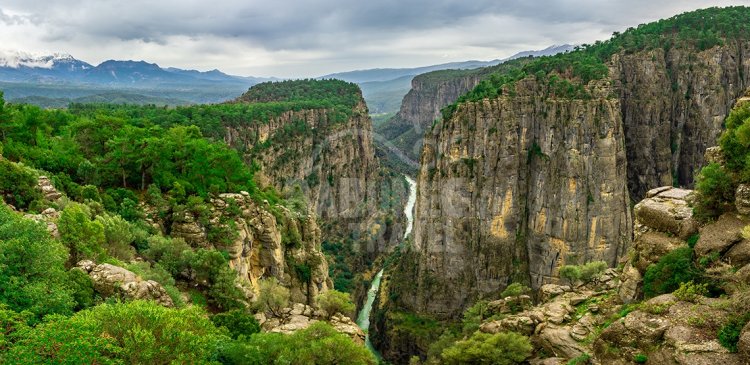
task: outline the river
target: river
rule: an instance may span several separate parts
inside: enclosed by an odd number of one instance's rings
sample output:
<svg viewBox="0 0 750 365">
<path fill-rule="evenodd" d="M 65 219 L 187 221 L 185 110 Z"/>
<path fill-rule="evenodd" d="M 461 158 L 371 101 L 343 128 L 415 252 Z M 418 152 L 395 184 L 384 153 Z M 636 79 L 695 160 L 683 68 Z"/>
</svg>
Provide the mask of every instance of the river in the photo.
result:
<svg viewBox="0 0 750 365">
<path fill-rule="evenodd" d="M 368 349 L 380 360 L 381 356 L 373 346 L 367 333 L 370 325 L 370 315 L 374 301 L 377 296 L 383 272 L 382 268 L 375 276 L 372 281 L 371 286 L 367 294 L 367 299 L 357 318 L 356 324 L 366 333 L 365 344 Z M 407 221 L 406 227 L 404 233 L 404 240 L 411 234 L 413 227 L 413 211 L 416 200 L 416 183 L 411 177 L 404 175 L 409 187 L 409 196 L 404 211 Z"/>
</svg>

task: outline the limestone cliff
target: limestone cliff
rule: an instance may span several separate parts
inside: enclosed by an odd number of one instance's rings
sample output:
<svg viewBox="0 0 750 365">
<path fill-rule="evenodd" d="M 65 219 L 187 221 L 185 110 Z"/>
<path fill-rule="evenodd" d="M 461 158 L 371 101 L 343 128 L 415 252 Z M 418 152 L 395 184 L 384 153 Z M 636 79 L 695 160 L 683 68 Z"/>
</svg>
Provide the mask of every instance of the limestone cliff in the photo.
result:
<svg viewBox="0 0 750 365">
<path fill-rule="evenodd" d="M 295 82 L 328 87 L 323 94 L 310 94 L 316 98 L 323 98 L 329 93 L 346 97 L 347 104 L 316 103 L 302 103 L 285 111 L 267 114 L 267 120 L 261 122 L 250 120 L 241 123 L 225 124 L 225 142 L 246 153 L 247 160 L 259 167 L 261 184 L 272 185 L 286 197 L 294 199 L 302 198 L 308 204 L 308 209 L 320 219 L 324 237 L 331 240 L 355 237 L 356 250 L 371 259 L 399 242 L 403 218 L 397 201 L 392 196 L 405 196 L 402 179 L 381 169 L 373 147 L 372 123 L 360 91 L 356 85 L 334 80 L 315 81 L 307 80 Z M 239 98 L 237 102 L 253 104 L 294 103 L 296 94 L 283 94 L 260 98 L 253 89 Z M 268 89 L 283 88 L 284 83 L 269 84 Z"/>
<path fill-rule="evenodd" d="M 714 143 L 722 128 L 722 120 L 745 89 L 750 75 L 750 42 L 729 42 L 703 51 L 691 48 L 617 53 L 610 59 L 608 77 L 585 86 L 592 96 L 581 98 L 561 97 L 531 76 L 518 82 L 500 97 L 459 104 L 449 120 L 443 120 L 426 136 L 419 177 L 414 237 L 419 288 L 413 295 L 408 289 L 400 295 L 406 308 L 447 316 L 455 315 L 475 298 L 500 290 L 513 280 L 530 282 L 533 289 L 555 280 L 557 266 L 600 259 L 614 265 L 627 249 L 631 239 L 630 199 L 640 199 L 649 188 L 673 183 L 690 186 L 694 172 L 703 162 L 703 151 Z"/>
<path fill-rule="evenodd" d="M 221 194 L 209 200 L 209 213 L 201 215 L 189 210 L 173 212 L 168 220 L 159 219 L 154 209 L 146 209 L 150 221 L 164 232 L 183 239 L 192 246 L 222 250 L 228 253 L 231 267 L 236 271 L 248 300 L 253 300 L 258 291 L 258 280 L 262 278 L 275 277 L 284 285 L 290 288 L 293 302 L 312 303 L 316 295 L 333 287 L 332 283 L 328 275 L 328 265 L 321 249 L 321 233 L 314 217 L 301 215 L 282 206 L 264 207 L 255 202 L 247 193 L 242 194 Z M 271 213 L 272 208 L 280 215 L 280 220 Z"/>
</svg>

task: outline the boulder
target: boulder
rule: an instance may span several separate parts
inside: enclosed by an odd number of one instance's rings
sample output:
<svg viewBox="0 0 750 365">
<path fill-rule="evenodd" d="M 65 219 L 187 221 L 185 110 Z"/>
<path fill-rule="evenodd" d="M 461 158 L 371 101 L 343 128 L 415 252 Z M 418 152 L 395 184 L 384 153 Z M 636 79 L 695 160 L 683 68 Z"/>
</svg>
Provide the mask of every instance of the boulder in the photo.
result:
<svg viewBox="0 0 750 365">
<path fill-rule="evenodd" d="M 558 295 L 562 294 L 571 290 L 570 286 L 563 286 L 555 284 L 543 284 L 540 289 L 541 296 L 542 301 L 546 301 Z"/>
<path fill-rule="evenodd" d="M 586 348 L 572 337 L 569 328 L 556 326 L 550 324 L 543 328 L 537 337 L 539 341 L 540 346 L 549 353 L 557 357 L 573 358 L 587 352 Z"/>
<path fill-rule="evenodd" d="M 656 231 L 673 234 L 683 239 L 686 239 L 698 231 L 698 223 L 692 218 L 692 209 L 689 205 L 689 202 L 692 197 L 692 190 L 683 189 L 668 187 L 662 187 L 650 191 L 651 196 L 636 204 L 635 209 L 635 216 L 638 223 Z"/>
<path fill-rule="evenodd" d="M 747 223 L 745 220 L 739 218 L 734 214 L 727 213 L 721 216 L 717 221 L 706 226 L 701 230 L 701 235 L 694 248 L 695 252 L 698 256 L 704 256 L 713 253 L 723 254 L 730 250 L 732 246 L 742 241 L 743 239 L 741 232 L 743 228 Z"/>
<path fill-rule="evenodd" d="M 339 332 L 346 334 L 359 344 L 364 344 L 365 336 L 364 332 L 349 317 L 339 313 L 334 314 L 330 319 L 326 319 L 326 313 L 301 303 L 294 303 L 291 307 L 285 308 L 280 312 L 284 313 L 284 318 L 268 317 L 262 313 L 254 315 L 264 331 L 277 333 L 290 334 L 308 327 L 315 322 L 327 320 L 330 325 Z"/>
<path fill-rule="evenodd" d="M 634 264 L 641 273 L 645 273 L 649 265 L 657 262 L 663 256 L 677 248 L 685 246 L 687 244 L 678 238 L 669 236 L 665 233 L 653 231 L 649 231 L 639 236 L 635 241 L 633 245 L 633 250 L 637 253 Z"/>
<path fill-rule="evenodd" d="M 719 163 L 717 164 L 723 165 L 725 161 L 722 150 L 720 146 L 713 146 L 715 147 L 710 147 L 705 150 L 704 155 L 704 159 L 706 164 L 715 163 Z"/>
<path fill-rule="evenodd" d="M 631 303 L 640 297 L 640 287 L 642 280 L 642 276 L 638 269 L 637 269 L 628 262 L 625 267 L 621 276 L 622 282 L 618 291 L 618 296 L 623 303 Z"/>
<path fill-rule="evenodd" d="M 740 184 L 736 190 L 735 197 L 735 204 L 737 211 L 741 214 L 746 215 L 750 215 L 750 184 Z"/>
<path fill-rule="evenodd" d="M 78 263 L 77 267 L 87 273 L 92 280 L 94 288 L 104 298 L 115 296 L 130 300 L 152 300 L 165 307 L 173 307 L 174 303 L 162 285 L 152 280 L 144 280 L 134 273 L 124 268 L 105 263 L 98 265 L 89 260 L 85 260 Z"/>
<path fill-rule="evenodd" d="M 480 331 L 487 333 L 497 333 L 507 331 L 513 331 L 528 336 L 532 335 L 537 324 L 530 317 L 522 315 L 510 316 L 499 320 L 483 323 L 480 327 Z"/>
</svg>

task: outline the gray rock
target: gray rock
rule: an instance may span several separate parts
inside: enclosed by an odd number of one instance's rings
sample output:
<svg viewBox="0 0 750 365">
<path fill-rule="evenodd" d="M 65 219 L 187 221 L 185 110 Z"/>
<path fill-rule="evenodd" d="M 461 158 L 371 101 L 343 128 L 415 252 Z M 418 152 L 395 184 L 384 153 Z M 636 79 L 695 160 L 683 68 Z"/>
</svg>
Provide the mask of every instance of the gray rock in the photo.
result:
<svg viewBox="0 0 750 365">
<path fill-rule="evenodd" d="M 109 264 L 104 264 L 96 265 L 93 261 L 85 260 L 78 263 L 77 267 L 87 273 L 92 280 L 94 288 L 104 298 L 115 296 L 130 300 L 152 300 L 166 307 L 173 307 L 174 304 L 171 298 L 161 284 L 151 280 L 144 280 L 129 270 Z"/>
<path fill-rule="evenodd" d="M 746 184 L 740 184 L 737 189 L 735 195 L 735 204 L 737 211 L 741 214 L 746 215 L 750 215 L 750 185 Z"/>
</svg>

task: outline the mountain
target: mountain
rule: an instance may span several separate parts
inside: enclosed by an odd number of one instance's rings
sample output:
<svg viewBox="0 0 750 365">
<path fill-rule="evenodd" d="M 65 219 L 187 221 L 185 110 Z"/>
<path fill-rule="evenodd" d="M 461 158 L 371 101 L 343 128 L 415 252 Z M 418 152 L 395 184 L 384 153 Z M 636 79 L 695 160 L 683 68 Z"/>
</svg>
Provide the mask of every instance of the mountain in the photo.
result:
<svg viewBox="0 0 750 365">
<path fill-rule="evenodd" d="M 277 79 L 269 78 L 246 77 L 229 75 L 217 70 L 203 72 L 195 70 L 184 70 L 176 68 L 163 68 L 156 64 L 143 61 L 131 61 L 109 60 L 95 66 L 75 58 L 69 54 L 35 55 L 18 51 L 2 51 L 0 55 L 0 85 L 8 101 L 24 100 L 45 107 L 62 104 L 67 99 L 73 99 L 97 95 L 96 99 L 116 103 L 125 100 L 154 101 L 158 104 L 181 105 L 187 103 L 214 103 L 229 100 L 256 84 Z M 128 97 L 123 98 L 123 89 L 128 89 Z"/>
<path fill-rule="evenodd" d="M 427 349 L 417 347 L 426 340 L 407 336 L 403 312 L 426 318 L 456 320 L 479 299 L 492 300 L 500 297 L 504 289 L 515 281 L 538 291 L 547 284 L 561 283 L 562 267 L 602 261 L 612 268 L 628 256 L 634 234 L 632 202 L 652 195 L 651 189 L 667 186 L 693 186 L 695 173 L 705 164 L 704 151 L 715 144 L 730 110 L 750 86 L 750 29 L 735 25 L 750 23 L 750 7 L 704 9 L 632 28 L 607 40 L 572 52 L 541 58 L 496 73 L 443 109 L 437 121 L 426 131 L 417 176 L 418 187 L 412 244 L 403 250 L 399 264 L 384 273 L 388 301 L 376 315 L 378 330 L 371 331 L 373 342 L 393 363 L 406 363 L 415 350 L 425 355 Z M 672 223 L 673 236 L 686 239 L 681 229 L 690 230 L 690 221 Z M 658 239 L 647 244 L 658 245 Z"/>
<path fill-rule="evenodd" d="M 318 78 L 333 78 L 356 83 L 360 83 L 378 81 L 387 81 L 397 79 L 406 76 L 414 76 L 433 71 L 449 69 L 472 69 L 496 65 L 505 61 L 522 57 L 550 55 L 568 51 L 572 51 L 575 47 L 574 45 L 565 44 L 563 45 L 553 45 L 542 50 L 528 51 L 524 51 L 507 58 L 488 61 L 480 61 L 474 60 L 459 62 L 454 62 L 435 65 L 412 68 L 382 68 L 358 70 L 325 75 Z"/>
<path fill-rule="evenodd" d="M 411 79 L 420 74 L 444 70 L 471 70 L 494 66 L 510 60 L 532 56 L 544 56 L 573 50 L 576 46 L 566 45 L 554 45 L 541 50 L 521 52 L 502 60 L 482 61 L 469 61 L 448 63 L 415 68 L 405 68 L 397 69 L 391 68 L 362 70 L 331 74 L 319 78 L 333 78 L 356 83 L 361 87 L 370 112 L 374 114 L 383 114 L 396 113 L 399 109 L 399 103 L 409 90 Z"/>
</svg>

